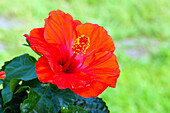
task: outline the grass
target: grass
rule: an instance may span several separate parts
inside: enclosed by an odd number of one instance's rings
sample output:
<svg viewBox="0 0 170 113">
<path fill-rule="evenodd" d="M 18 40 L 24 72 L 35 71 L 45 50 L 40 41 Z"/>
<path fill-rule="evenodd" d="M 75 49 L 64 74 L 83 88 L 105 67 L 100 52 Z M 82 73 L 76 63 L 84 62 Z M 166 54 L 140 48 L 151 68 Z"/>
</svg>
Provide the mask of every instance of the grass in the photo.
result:
<svg viewBox="0 0 170 113">
<path fill-rule="evenodd" d="M 138 40 L 142 38 L 146 38 L 148 40 L 153 40 L 157 42 L 159 46 L 151 45 L 137 45 L 130 47 L 125 46 L 118 48 L 115 53 L 117 56 L 120 65 L 121 73 L 120 77 L 118 80 L 117 88 L 113 89 L 109 88 L 100 96 L 105 100 L 110 109 L 111 113 L 141 113 L 145 112 L 150 113 L 168 113 L 170 110 L 169 106 L 170 104 L 170 94 L 169 90 L 170 86 L 169 81 L 170 77 L 169 74 L 170 60 L 169 62 L 170 54 L 169 50 L 170 46 L 167 42 L 170 42 L 170 27 L 169 29 L 170 23 L 170 4 L 169 0 L 121 0 L 117 1 L 113 0 L 82 0 L 81 2 L 77 0 L 64 0 L 60 1 L 52 0 L 26 0 L 22 1 L 16 0 L 0 0 L 0 10 L 1 8 L 0 16 L 8 19 L 12 19 L 24 22 L 21 28 L 14 28 L 4 29 L 0 27 L 0 43 L 4 43 L 5 47 L 0 53 L 0 66 L 2 66 L 3 62 L 11 59 L 24 53 L 29 53 L 36 56 L 29 48 L 22 46 L 25 41 L 23 34 L 28 33 L 32 28 L 41 27 L 44 25 L 43 19 L 48 16 L 49 11 L 53 10 L 60 9 L 71 14 L 75 19 L 79 19 L 83 22 L 87 22 L 96 23 L 105 27 L 113 38 L 117 46 L 121 42 L 126 39 Z M 130 48 L 137 48 L 140 46 L 145 46 L 144 50 L 148 48 L 147 55 L 143 57 L 137 58 L 133 58 L 126 54 L 126 50 Z"/>
</svg>

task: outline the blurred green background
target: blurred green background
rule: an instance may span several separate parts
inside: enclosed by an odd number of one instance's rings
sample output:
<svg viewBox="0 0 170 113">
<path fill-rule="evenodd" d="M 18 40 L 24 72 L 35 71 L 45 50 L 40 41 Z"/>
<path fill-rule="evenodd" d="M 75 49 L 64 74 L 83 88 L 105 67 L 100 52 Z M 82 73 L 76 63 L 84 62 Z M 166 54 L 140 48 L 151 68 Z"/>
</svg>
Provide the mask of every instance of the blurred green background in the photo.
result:
<svg viewBox="0 0 170 113">
<path fill-rule="evenodd" d="M 48 17 L 48 13 L 53 10 L 60 9 L 67 13 L 70 13 L 74 18 L 82 21 L 83 23 L 88 22 L 99 24 L 108 30 L 109 34 L 112 36 L 116 46 L 115 55 L 116 53 L 120 66 L 121 72 L 116 89 L 109 88 L 100 95 L 105 101 L 112 113 L 166 113 L 170 112 L 170 0 L 1 0 L 0 3 L 0 68 L 4 62 L 9 60 L 24 53 L 28 53 L 38 58 L 34 52 L 29 47 L 22 46 L 25 42 L 24 34 L 29 32 L 33 28 L 43 27 L 45 18 Z"/>
</svg>

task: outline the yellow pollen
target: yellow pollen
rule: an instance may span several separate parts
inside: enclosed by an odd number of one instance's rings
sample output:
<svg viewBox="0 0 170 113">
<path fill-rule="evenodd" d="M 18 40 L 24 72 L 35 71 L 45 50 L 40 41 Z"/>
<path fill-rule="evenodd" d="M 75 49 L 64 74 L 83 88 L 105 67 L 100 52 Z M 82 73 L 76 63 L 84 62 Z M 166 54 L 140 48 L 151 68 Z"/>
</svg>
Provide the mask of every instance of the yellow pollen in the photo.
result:
<svg viewBox="0 0 170 113">
<path fill-rule="evenodd" d="M 72 47 L 72 48 L 74 51 L 74 53 L 83 55 L 84 54 L 85 54 L 90 45 L 90 41 L 89 37 L 88 37 L 84 35 L 82 35 L 78 36 L 78 38 L 73 42 L 75 42 Z"/>
</svg>

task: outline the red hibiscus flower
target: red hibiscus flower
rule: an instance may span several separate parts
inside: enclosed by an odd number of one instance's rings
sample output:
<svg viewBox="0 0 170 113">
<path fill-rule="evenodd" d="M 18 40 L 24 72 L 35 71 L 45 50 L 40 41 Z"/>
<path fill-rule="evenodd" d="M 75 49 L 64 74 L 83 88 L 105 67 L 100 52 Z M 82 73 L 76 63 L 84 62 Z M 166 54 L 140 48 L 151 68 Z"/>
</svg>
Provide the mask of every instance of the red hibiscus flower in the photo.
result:
<svg viewBox="0 0 170 113">
<path fill-rule="evenodd" d="M 63 89 L 68 88 L 77 94 L 83 97 L 95 97 L 102 93 L 108 86 L 112 87 L 116 87 L 116 82 L 120 72 L 116 57 L 113 53 L 115 48 L 113 41 L 111 37 L 104 28 L 96 24 L 87 23 L 83 24 L 78 20 L 73 20 L 72 16 L 61 11 L 57 10 L 58 11 L 52 11 L 49 13 L 49 17 L 45 19 L 45 24 L 44 28 L 36 28 L 31 31 L 29 35 L 24 35 L 30 43 L 30 47 L 36 52 L 42 55 L 36 64 L 36 72 L 39 80 L 45 83 L 51 83 L 57 85 L 59 89 Z"/>
<path fill-rule="evenodd" d="M 3 71 L 1 71 L 0 74 L 0 79 L 4 79 L 6 76 L 5 72 Z"/>
</svg>

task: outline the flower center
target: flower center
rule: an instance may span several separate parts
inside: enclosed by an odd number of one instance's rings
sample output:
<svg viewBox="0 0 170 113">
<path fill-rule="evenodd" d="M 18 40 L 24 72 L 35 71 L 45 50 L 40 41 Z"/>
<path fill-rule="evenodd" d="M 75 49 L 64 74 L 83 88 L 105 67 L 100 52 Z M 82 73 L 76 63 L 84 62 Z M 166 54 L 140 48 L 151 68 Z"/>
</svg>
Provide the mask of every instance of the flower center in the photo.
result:
<svg viewBox="0 0 170 113">
<path fill-rule="evenodd" d="M 68 60 L 66 64 L 63 65 L 63 70 L 64 72 L 68 72 L 69 70 L 69 66 L 74 62 L 74 58 L 79 54 L 83 55 L 84 54 L 85 54 L 87 49 L 88 49 L 90 45 L 90 41 L 89 37 L 85 36 L 86 35 L 82 35 L 78 37 L 75 41 L 74 46 L 73 44 L 72 48 L 74 52 L 73 56 Z"/>
<path fill-rule="evenodd" d="M 72 46 L 72 50 L 73 49 L 75 54 L 81 54 L 81 55 L 85 54 L 87 49 L 88 49 L 90 45 L 90 41 L 89 37 L 85 36 L 86 35 L 82 35 L 78 37 L 75 41 L 74 45 Z"/>
</svg>

